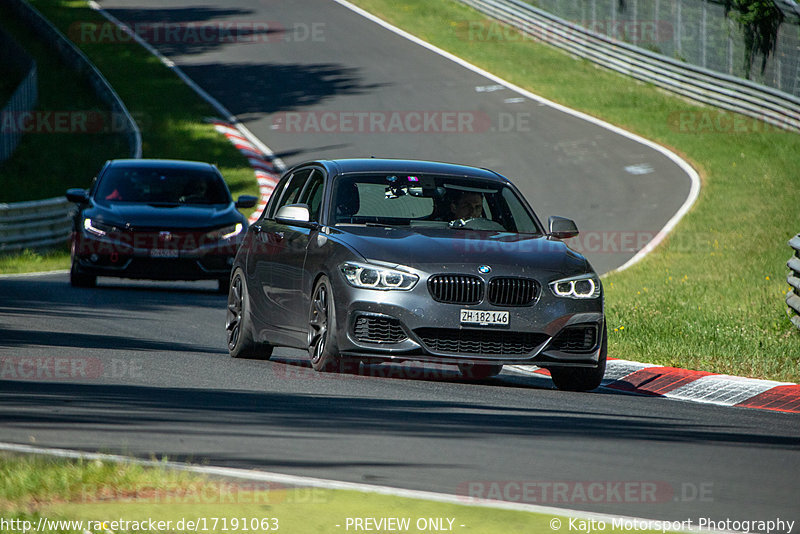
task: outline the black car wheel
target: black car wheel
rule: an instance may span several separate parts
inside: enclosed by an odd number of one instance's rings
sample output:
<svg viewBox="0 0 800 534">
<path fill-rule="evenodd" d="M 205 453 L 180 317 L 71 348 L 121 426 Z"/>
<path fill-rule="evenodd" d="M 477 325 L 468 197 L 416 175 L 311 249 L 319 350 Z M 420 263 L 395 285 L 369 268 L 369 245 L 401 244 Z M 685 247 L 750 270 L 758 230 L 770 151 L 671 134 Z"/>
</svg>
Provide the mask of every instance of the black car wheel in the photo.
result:
<svg viewBox="0 0 800 534">
<path fill-rule="evenodd" d="M 313 292 L 309 310 L 308 348 L 311 365 L 315 370 L 325 372 L 338 372 L 341 368 L 341 358 L 339 354 L 335 336 L 336 328 L 334 303 L 333 296 L 328 278 L 323 275 L 317 283 Z"/>
<path fill-rule="evenodd" d="M 73 287 L 88 288 L 96 287 L 96 276 L 87 274 L 80 271 L 80 269 L 73 259 L 71 266 L 70 273 L 70 282 Z"/>
<path fill-rule="evenodd" d="M 229 285 L 230 281 L 229 277 L 224 277 L 217 280 L 218 285 L 217 292 L 221 294 L 228 294 L 230 289 Z"/>
<path fill-rule="evenodd" d="M 574 368 L 562 367 L 550 369 L 551 376 L 555 385 L 559 390 L 572 391 L 590 391 L 595 389 L 600 386 L 605 372 L 607 357 L 607 331 L 604 324 L 603 335 L 598 363 L 597 367 L 591 368 Z"/>
<path fill-rule="evenodd" d="M 264 343 L 255 342 L 252 332 L 252 320 L 250 316 L 248 293 L 242 270 L 238 268 L 233 273 L 228 294 L 228 307 L 226 325 L 229 353 L 234 358 L 262 359 L 267 361 L 271 356 L 273 347 Z"/>
<path fill-rule="evenodd" d="M 503 365 L 484 364 L 458 363 L 458 369 L 465 378 L 472 379 L 486 379 L 498 375 L 502 370 Z"/>
</svg>

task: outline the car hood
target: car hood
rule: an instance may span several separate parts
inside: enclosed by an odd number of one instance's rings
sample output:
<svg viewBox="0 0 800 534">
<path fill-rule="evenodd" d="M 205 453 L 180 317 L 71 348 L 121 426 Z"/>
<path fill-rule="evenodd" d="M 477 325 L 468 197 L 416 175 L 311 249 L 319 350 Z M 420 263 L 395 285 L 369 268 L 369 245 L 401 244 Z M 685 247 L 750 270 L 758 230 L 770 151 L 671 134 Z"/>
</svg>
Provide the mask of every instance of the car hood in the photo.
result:
<svg viewBox="0 0 800 534">
<path fill-rule="evenodd" d="M 244 217 L 238 212 L 233 204 L 221 205 L 157 205 L 141 203 L 109 203 L 95 205 L 93 209 L 87 211 L 84 215 L 96 218 L 101 222 L 121 226 L 128 225 L 134 229 L 139 228 L 212 228 L 244 221 Z"/>
<path fill-rule="evenodd" d="M 339 227 L 334 234 L 366 259 L 404 265 L 425 270 L 432 268 L 445 268 L 449 265 L 464 265 L 487 264 L 491 266 L 503 265 L 520 269 L 520 274 L 526 271 L 584 272 L 589 267 L 584 257 L 570 249 L 561 241 L 545 237 L 504 232 L 442 229 L 417 229 L 370 227 Z"/>
</svg>

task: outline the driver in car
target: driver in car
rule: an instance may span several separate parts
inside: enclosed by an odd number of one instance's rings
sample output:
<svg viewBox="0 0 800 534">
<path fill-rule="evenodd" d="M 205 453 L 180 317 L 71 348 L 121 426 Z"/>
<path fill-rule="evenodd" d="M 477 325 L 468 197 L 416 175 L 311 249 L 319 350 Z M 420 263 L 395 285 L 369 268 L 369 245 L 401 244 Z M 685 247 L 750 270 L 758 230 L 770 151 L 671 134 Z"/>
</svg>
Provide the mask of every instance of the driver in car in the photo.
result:
<svg viewBox="0 0 800 534">
<path fill-rule="evenodd" d="M 465 220 L 482 217 L 483 205 L 483 194 L 476 192 L 462 191 L 450 204 L 450 209 L 454 220 Z"/>
</svg>

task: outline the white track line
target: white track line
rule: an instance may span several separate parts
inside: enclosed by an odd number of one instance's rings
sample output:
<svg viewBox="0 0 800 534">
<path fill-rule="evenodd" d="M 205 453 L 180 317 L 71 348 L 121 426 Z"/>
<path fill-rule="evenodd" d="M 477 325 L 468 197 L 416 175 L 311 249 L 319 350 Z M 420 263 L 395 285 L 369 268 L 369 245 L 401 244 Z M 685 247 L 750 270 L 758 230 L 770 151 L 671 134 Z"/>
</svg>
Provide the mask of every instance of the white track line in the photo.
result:
<svg viewBox="0 0 800 534">
<path fill-rule="evenodd" d="M 627 521 L 660 521 L 635 517 L 594 513 L 576 510 L 524 503 L 474 498 L 463 496 L 418 490 L 414 490 L 293 475 L 246 469 L 202 465 L 194 465 L 169 461 L 147 460 L 119 455 L 99 453 L 91 453 L 68 449 L 37 447 L 12 443 L 0 442 L 0 450 L 25 454 L 37 454 L 69 459 L 97 460 L 118 463 L 128 463 L 153 467 L 159 467 L 214 476 L 284 484 L 288 486 L 313 487 L 332 490 L 346 490 L 466 506 L 472 506 L 533 513 L 590 520 L 603 521 L 610 523 L 615 519 L 621 519 Z M 670 532 L 699 532 L 694 529 L 683 529 Z M 713 532 L 704 529 L 703 532 Z"/>
<path fill-rule="evenodd" d="M 346 0 L 334 0 L 335 2 L 404 38 L 427 49 L 525 97 L 591 123 L 599 126 L 637 142 L 661 153 L 678 165 L 689 177 L 691 181 L 689 194 L 683 204 L 675 214 L 656 235 L 652 240 L 623 265 L 605 275 L 624 270 L 638 262 L 659 244 L 689 210 L 699 196 L 701 181 L 699 175 L 689 163 L 667 148 L 645 138 L 587 114 L 572 109 L 535 94 L 501 78 L 459 57 L 435 46 L 399 28 L 356 6 Z"/>
</svg>

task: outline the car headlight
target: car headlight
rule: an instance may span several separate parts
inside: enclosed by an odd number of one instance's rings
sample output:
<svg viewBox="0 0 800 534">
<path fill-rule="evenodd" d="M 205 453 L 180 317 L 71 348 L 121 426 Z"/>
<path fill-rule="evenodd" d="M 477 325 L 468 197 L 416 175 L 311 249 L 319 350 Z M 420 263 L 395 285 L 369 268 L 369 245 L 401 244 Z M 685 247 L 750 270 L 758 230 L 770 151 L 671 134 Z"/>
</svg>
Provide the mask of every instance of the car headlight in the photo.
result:
<svg viewBox="0 0 800 534">
<path fill-rule="evenodd" d="M 98 236 L 105 236 L 112 232 L 118 231 L 118 229 L 112 225 L 104 224 L 90 218 L 85 218 L 83 222 L 83 228 L 89 233 Z"/>
<path fill-rule="evenodd" d="M 414 287 L 419 279 L 417 275 L 394 269 L 353 262 L 348 262 L 341 265 L 341 270 L 349 284 L 355 287 L 361 288 L 381 290 L 409 290 Z"/>
<path fill-rule="evenodd" d="M 600 282 L 596 275 L 583 275 L 554 281 L 549 284 L 554 295 L 564 298 L 585 299 L 597 298 L 600 294 L 601 288 Z"/>
<path fill-rule="evenodd" d="M 236 223 L 236 224 L 229 226 L 224 227 L 207 233 L 206 236 L 209 239 L 218 241 L 219 240 L 225 240 L 229 239 L 238 235 L 242 232 L 243 228 L 243 223 Z"/>
</svg>

